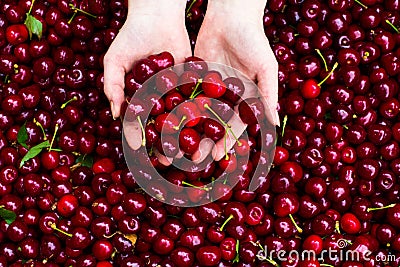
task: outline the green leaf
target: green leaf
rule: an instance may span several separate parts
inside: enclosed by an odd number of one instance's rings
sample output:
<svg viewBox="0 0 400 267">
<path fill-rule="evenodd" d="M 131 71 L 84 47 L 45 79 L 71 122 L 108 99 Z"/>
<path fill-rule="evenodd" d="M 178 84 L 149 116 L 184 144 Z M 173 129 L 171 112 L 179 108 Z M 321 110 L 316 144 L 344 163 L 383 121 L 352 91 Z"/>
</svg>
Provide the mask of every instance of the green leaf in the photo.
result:
<svg viewBox="0 0 400 267">
<path fill-rule="evenodd" d="M 29 14 L 28 13 L 25 22 L 25 24 L 28 30 L 30 38 L 31 40 L 33 34 L 37 36 L 40 40 L 42 36 L 42 34 L 43 26 L 41 22 L 33 16 Z"/>
<path fill-rule="evenodd" d="M 0 217 L 5 220 L 7 224 L 10 224 L 15 221 L 16 217 L 16 214 L 12 211 L 8 210 L 3 207 L 1 207 L 0 210 Z"/>
<path fill-rule="evenodd" d="M 26 146 L 26 142 L 28 139 L 28 135 L 26 127 L 26 121 L 21 127 L 18 132 L 17 137 L 17 139 L 18 143 L 22 145 L 23 147 L 28 148 L 27 144 Z"/>
<path fill-rule="evenodd" d="M 93 164 L 93 157 L 90 155 L 81 155 L 76 159 L 76 163 L 78 163 L 82 166 L 91 168 Z"/>
<path fill-rule="evenodd" d="M 51 147 L 50 146 L 50 144 L 48 140 L 45 141 L 31 148 L 25 155 L 22 159 L 20 165 L 21 168 L 25 162 L 31 159 L 41 153 L 41 151 L 45 148 Z"/>
</svg>

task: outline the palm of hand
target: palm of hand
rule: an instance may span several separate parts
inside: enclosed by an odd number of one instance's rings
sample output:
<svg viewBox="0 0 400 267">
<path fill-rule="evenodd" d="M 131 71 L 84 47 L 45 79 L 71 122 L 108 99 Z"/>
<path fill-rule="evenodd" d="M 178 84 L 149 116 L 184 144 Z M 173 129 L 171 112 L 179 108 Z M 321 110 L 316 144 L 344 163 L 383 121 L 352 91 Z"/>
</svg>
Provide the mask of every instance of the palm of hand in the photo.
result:
<svg viewBox="0 0 400 267">
<path fill-rule="evenodd" d="M 156 54 L 164 51 L 168 51 L 172 53 L 175 59 L 176 63 L 182 63 L 187 56 L 191 55 L 190 41 L 184 25 L 177 27 L 175 22 L 173 27 L 157 18 L 152 16 L 143 15 L 141 16 L 134 16 L 126 22 L 113 42 L 104 58 L 105 94 L 112 103 L 114 110 L 113 115 L 117 118 L 120 114 L 120 107 L 125 99 L 124 92 L 124 79 L 125 73 L 129 72 L 136 61 L 151 54 Z"/>
</svg>

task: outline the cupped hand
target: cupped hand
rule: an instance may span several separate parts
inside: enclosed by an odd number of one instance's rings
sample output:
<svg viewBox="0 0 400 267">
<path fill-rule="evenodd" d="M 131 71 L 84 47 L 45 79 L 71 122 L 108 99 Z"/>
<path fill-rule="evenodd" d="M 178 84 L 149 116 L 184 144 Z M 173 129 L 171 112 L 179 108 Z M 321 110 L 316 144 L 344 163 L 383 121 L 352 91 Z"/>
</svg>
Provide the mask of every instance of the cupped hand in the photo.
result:
<svg viewBox="0 0 400 267">
<path fill-rule="evenodd" d="M 225 0 L 226 4 L 217 1 L 217 4 L 208 8 L 204 21 L 199 33 L 194 51 L 195 55 L 207 61 L 221 63 L 236 69 L 245 75 L 250 79 L 257 84 L 258 88 L 254 87 L 247 87 L 243 98 L 253 97 L 259 95 L 261 99 L 266 107 L 266 115 L 269 121 L 274 125 L 279 125 L 279 117 L 277 112 L 278 92 L 278 65 L 272 50 L 264 32 L 262 21 L 262 13 L 259 8 L 254 10 L 248 9 L 244 6 L 240 8 L 233 3 Z M 237 116 L 234 116 L 229 123 L 232 127 L 234 134 L 240 136 L 247 127 Z M 224 142 L 222 139 L 213 147 L 212 154 L 215 160 L 219 160 L 224 156 L 225 152 Z M 192 158 L 196 161 L 201 161 L 210 151 L 210 145 L 200 147 L 199 151 Z M 232 136 L 229 137 L 227 144 L 228 149 L 232 148 L 235 142 Z"/>
<path fill-rule="evenodd" d="M 164 0 L 160 1 L 153 1 L 134 1 L 133 6 L 129 8 L 129 13 L 126 21 L 105 55 L 104 60 L 104 91 L 110 103 L 111 111 L 114 118 L 118 118 L 121 113 L 121 106 L 125 99 L 124 86 L 125 74 L 131 70 L 135 62 L 150 55 L 166 51 L 170 52 L 174 57 L 176 63 L 183 63 L 186 57 L 192 54 L 189 38 L 185 26 L 185 14 L 184 10 L 186 1 L 172 2 Z M 142 134 L 139 122 L 136 121 L 131 123 L 124 125 L 124 132 L 128 133 L 127 140 L 130 147 L 135 150 L 139 149 L 142 144 Z"/>
</svg>

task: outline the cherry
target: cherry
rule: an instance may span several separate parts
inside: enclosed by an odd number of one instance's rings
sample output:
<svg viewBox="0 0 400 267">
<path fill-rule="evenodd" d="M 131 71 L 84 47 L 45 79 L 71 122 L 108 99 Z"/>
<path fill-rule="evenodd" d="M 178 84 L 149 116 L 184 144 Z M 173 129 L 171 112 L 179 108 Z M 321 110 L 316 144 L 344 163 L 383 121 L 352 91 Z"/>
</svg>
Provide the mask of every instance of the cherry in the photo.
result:
<svg viewBox="0 0 400 267">
<path fill-rule="evenodd" d="M 24 42 L 28 39 L 28 30 L 25 25 L 21 24 L 13 24 L 15 25 L 10 25 L 6 30 L 6 38 L 9 43 L 13 45 L 17 45 Z"/>
<path fill-rule="evenodd" d="M 247 124 L 253 124 L 260 123 L 264 117 L 265 116 L 265 112 L 264 107 L 261 101 L 257 98 L 249 98 L 244 101 L 240 102 L 239 107 L 239 115 L 242 121 Z"/>
<path fill-rule="evenodd" d="M 226 87 L 225 83 L 221 80 L 220 74 L 213 72 L 206 74 L 203 80 L 202 84 L 202 88 L 206 96 L 213 98 L 218 98 L 224 95 L 226 91 Z"/>
<path fill-rule="evenodd" d="M 182 151 L 188 154 L 192 154 L 197 151 L 200 141 L 200 137 L 198 133 L 194 130 L 191 128 L 184 128 L 179 134 L 179 146 Z"/>
<path fill-rule="evenodd" d="M 62 215 L 64 217 L 69 217 L 74 214 L 77 208 L 79 203 L 77 198 L 73 195 L 64 195 L 57 203 L 57 209 L 58 213 Z"/>
<path fill-rule="evenodd" d="M 344 231 L 349 234 L 357 234 L 361 229 L 361 224 L 357 217 L 353 214 L 351 213 L 347 213 L 343 215 L 340 220 L 340 225 L 343 230 Z"/>
<path fill-rule="evenodd" d="M 148 59 L 154 62 L 157 67 L 157 71 L 163 70 L 173 66 L 174 64 L 174 59 L 172 55 L 168 52 L 165 51 L 158 54 L 152 55 L 149 56 Z"/>
<path fill-rule="evenodd" d="M 157 67 L 157 66 L 152 60 L 148 59 L 142 59 L 142 60 L 137 61 L 132 70 L 133 76 L 133 77 L 137 82 L 142 83 L 143 83 L 148 79 L 154 74 L 156 73 Z"/>
<path fill-rule="evenodd" d="M 199 249 L 196 253 L 196 258 L 202 266 L 213 266 L 217 265 L 221 258 L 221 253 L 219 248 L 215 246 L 204 246 Z"/>
</svg>

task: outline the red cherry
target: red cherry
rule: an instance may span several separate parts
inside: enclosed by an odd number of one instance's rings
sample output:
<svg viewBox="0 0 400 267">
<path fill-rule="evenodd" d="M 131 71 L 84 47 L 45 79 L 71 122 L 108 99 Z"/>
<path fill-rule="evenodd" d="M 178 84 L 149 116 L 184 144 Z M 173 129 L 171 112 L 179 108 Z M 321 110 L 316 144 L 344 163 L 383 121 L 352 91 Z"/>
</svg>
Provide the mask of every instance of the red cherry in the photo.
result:
<svg viewBox="0 0 400 267">
<path fill-rule="evenodd" d="M 318 83 L 315 79 L 309 79 L 304 82 L 300 89 L 300 91 L 303 97 L 307 99 L 310 99 L 318 97 L 321 91 L 321 89 Z"/>
<path fill-rule="evenodd" d="M 200 136 L 194 129 L 190 128 L 184 128 L 179 134 L 179 146 L 182 151 L 190 155 L 196 152 L 198 149 L 200 142 Z"/>
<path fill-rule="evenodd" d="M 212 72 L 206 75 L 203 80 L 202 87 L 205 95 L 212 98 L 218 98 L 225 94 L 226 90 L 226 86 L 224 82 L 222 81 L 220 76 L 218 73 Z"/>
<path fill-rule="evenodd" d="M 96 174 L 99 173 L 109 173 L 111 174 L 115 169 L 115 165 L 113 161 L 109 158 L 104 158 L 99 160 L 94 163 L 92 168 L 94 173 Z"/>
<path fill-rule="evenodd" d="M 357 234 L 361 229 L 361 224 L 358 218 L 352 213 L 347 213 L 343 215 L 340 220 L 340 225 L 343 230 L 344 231 L 349 234 Z"/>
<path fill-rule="evenodd" d="M 24 42 L 28 39 L 29 34 L 27 28 L 24 24 L 13 24 L 15 25 L 10 25 L 6 30 L 6 38 L 9 43 L 13 45 L 17 45 Z"/>
<path fill-rule="evenodd" d="M 79 204 L 77 197 L 71 194 L 68 194 L 61 197 L 57 204 L 57 211 L 60 215 L 64 217 L 68 217 L 72 216 L 75 212 L 76 209 L 78 208 Z"/>
</svg>

